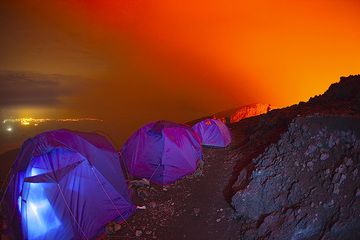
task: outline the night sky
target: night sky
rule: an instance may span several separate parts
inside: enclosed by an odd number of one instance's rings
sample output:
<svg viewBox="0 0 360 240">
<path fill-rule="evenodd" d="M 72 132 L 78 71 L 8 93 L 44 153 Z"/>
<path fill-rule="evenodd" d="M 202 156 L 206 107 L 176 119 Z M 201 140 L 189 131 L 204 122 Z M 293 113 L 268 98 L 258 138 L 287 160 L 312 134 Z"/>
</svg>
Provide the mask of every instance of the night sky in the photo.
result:
<svg viewBox="0 0 360 240">
<path fill-rule="evenodd" d="M 102 119 L 108 123 L 114 137 L 119 136 L 119 143 L 137 128 L 149 121 L 163 119 L 184 122 L 216 112 L 251 103 L 270 103 L 277 106 L 287 106 L 324 92 L 331 83 L 338 81 L 340 76 L 359 73 L 360 61 L 360 2 L 355 0 L 286 1 L 217 1 L 199 0 L 168 1 L 78 0 L 47 1 L 33 0 L 23 1 L 7 0 L 0 3 L 0 115 L 2 119 L 12 117 L 93 117 Z"/>
</svg>

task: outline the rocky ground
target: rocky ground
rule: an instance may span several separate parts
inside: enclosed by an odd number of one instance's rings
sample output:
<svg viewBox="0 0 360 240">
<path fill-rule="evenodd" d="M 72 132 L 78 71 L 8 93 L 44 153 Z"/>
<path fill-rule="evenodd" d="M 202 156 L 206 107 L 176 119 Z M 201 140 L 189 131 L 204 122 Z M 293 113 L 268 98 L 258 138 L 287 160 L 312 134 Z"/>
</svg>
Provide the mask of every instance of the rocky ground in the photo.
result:
<svg viewBox="0 0 360 240">
<path fill-rule="evenodd" d="M 298 117 L 291 123 L 287 132 L 283 134 L 278 142 L 269 146 L 260 156 L 253 160 L 255 168 L 245 189 L 237 192 L 232 198 L 232 202 L 241 225 L 243 239 L 360 239 L 360 178 L 359 174 L 360 160 L 360 119 L 355 120 L 353 117 L 323 116 Z"/>
<path fill-rule="evenodd" d="M 360 76 L 350 76 L 331 86 L 327 92 L 304 102 L 286 108 L 273 110 L 266 114 L 242 120 L 229 126 L 233 140 L 229 147 L 222 149 L 204 148 L 204 166 L 193 175 L 166 187 L 150 185 L 143 181 L 134 181 L 131 185 L 135 202 L 141 208 L 125 223 L 120 225 L 113 223 L 108 225 L 102 239 L 360 239 L 360 175 L 359 171 L 360 159 Z"/>
<path fill-rule="evenodd" d="M 204 149 L 204 158 L 206 162 L 203 168 L 198 170 L 196 173 L 174 184 L 164 187 L 153 185 L 149 186 L 144 182 L 140 181 L 135 183 L 132 188 L 134 192 L 136 205 L 143 207 L 147 209 L 139 209 L 133 217 L 126 223 L 119 226 L 121 230 L 112 234 L 108 234 L 107 238 L 112 239 L 116 238 L 123 239 L 130 239 L 134 238 L 145 239 L 223 239 L 224 235 L 228 228 L 229 224 L 233 219 L 233 211 L 231 207 L 224 199 L 222 190 L 231 173 L 234 162 L 231 155 L 227 155 L 228 149 Z M 209 157 L 215 154 L 222 159 Z M 107 232 L 111 233 L 114 229 L 110 228 Z M 116 223 L 112 227 L 117 228 Z M 206 228 L 206 234 L 203 232 Z M 217 189 L 220 191 L 213 191 Z"/>
</svg>

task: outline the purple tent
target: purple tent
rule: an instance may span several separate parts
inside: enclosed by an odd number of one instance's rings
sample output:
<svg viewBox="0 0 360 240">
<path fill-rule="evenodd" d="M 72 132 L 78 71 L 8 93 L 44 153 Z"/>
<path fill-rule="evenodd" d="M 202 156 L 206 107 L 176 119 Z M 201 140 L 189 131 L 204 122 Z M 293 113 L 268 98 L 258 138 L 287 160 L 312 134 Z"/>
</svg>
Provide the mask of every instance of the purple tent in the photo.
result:
<svg viewBox="0 0 360 240">
<path fill-rule="evenodd" d="M 190 126 L 164 121 L 160 121 L 148 124 L 138 130 L 130 137 L 121 150 L 121 158 L 128 172 L 133 176 L 147 179 L 152 182 L 160 184 L 168 184 L 174 182 L 184 176 L 193 173 L 197 168 L 199 162 L 202 158 L 201 144 L 199 138 L 192 130 Z"/>
<path fill-rule="evenodd" d="M 133 213 L 135 208 L 130 199 L 128 190 L 119 161 L 118 155 L 111 144 L 103 137 L 93 133 L 83 133 L 66 130 L 57 130 L 43 133 L 26 141 L 23 145 L 13 166 L 11 175 L 4 202 L 7 217 L 11 226 L 21 228 L 14 231 L 15 239 L 92 239 L 103 231 L 103 227 L 112 220 L 123 221 Z"/>
<path fill-rule="evenodd" d="M 224 123 L 219 120 L 215 119 L 206 119 L 200 122 L 199 122 L 192 127 L 195 132 L 199 135 L 202 141 L 202 145 L 208 146 L 219 147 L 224 147 L 228 146 L 231 142 L 231 136 L 230 132 L 228 128 Z"/>
</svg>

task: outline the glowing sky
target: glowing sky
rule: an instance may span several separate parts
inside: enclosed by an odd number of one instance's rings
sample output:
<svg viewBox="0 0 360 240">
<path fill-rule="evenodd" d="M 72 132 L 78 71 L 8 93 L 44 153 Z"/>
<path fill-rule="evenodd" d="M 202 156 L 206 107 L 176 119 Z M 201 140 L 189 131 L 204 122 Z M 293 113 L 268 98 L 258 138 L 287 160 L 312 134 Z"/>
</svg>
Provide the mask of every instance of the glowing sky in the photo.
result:
<svg viewBox="0 0 360 240">
<path fill-rule="evenodd" d="M 258 0 L 247 1 L 235 0 L 230 1 L 192 0 L 173 1 L 161 0 L 142 1 L 136 0 L 83 0 L 43 1 L 37 0 L 19 1 L 9 0 L 0 4 L 0 81 L 2 92 L 1 103 L 2 115 L 15 111 L 19 115 L 23 112 L 33 115 L 36 109 L 45 109 L 48 114 L 72 117 L 93 117 L 110 120 L 118 126 L 117 130 L 127 134 L 146 122 L 157 119 L 185 121 L 241 105 L 258 102 L 283 106 L 303 101 L 326 90 L 330 83 L 338 81 L 339 76 L 360 73 L 360 2 L 355 0 L 284 1 Z M 21 117 L 38 117 L 34 116 L 16 116 Z"/>
</svg>

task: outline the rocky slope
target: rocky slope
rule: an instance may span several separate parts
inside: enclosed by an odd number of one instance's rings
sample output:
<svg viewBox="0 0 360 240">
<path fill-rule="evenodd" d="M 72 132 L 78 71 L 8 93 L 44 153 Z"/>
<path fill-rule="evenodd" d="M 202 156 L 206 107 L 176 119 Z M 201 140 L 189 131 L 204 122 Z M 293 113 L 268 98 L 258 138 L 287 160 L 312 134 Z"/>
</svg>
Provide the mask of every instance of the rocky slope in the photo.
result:
<svg viewBox="0 0 360 240">
<path fill-rule="evenodd" d="M 252 160 L 262 153 L 270 145 L 277 142 L 280 138 L 281 134 L 285 132 L 292 120 L 300 116 L 308 116 L 314 114 L 341 116 L 348 116 L 356 118 L 360 116 L 360 75 L 343 77 L 339 83 L 332 84 L 328 90 L 322 95 L 311 98 L 307 103 L 303 102 L 286 108 L 273 110 L 267 114 L 243 120 L 238 123 L 230 125 L 234 139 L 233 146 L 238 147 L 242 154 L 239 158 L 233 172 L 233 176 L 230 180 L 225 190 L 227 200 L 230 201 L 233 194 L 245 186 L 254 167 Z M 247 128 L 243 134 L 238 137 L 238 132 L 245 126 Z M 246 181 L 239 183 L 239 173 Z"/>
<path fill-rule="evenodd" d="M 278 142 L 270 146 L 259 156 L 253 160 L 255 167 L 251 175 L 250 180 L 245 189 L 237 192 L 232 199 L 232 204 L 235 208 L 237 217 L 243 222 L 242 238 L 257 239 L 360 239 L 360 119 L 355 119 L 351 117 L 325 116 L 297 117 L 290 125 L 287 132 L 283 134 Z"/>
<path fill-rule="evenodd" d="M 265 115 L 240 122 L 232 127 L 234 133 L 244 124 L 248 124 L 251 128 L 246 135 L 247 143 L 238 145 L 243 151 L 236 164 L 232 177 L 227 185 L 225 193 L 235 210 L 235 214 L 238 221 L 238 233 L 241 239 L 359 239 L 360 225 L 360 182 L 358 176 L 360 161 L 360 76 L 350 76 L 333 85 L 323 95 L 312 98 L 309 102 L 273 111 Z"/>
</svg>

